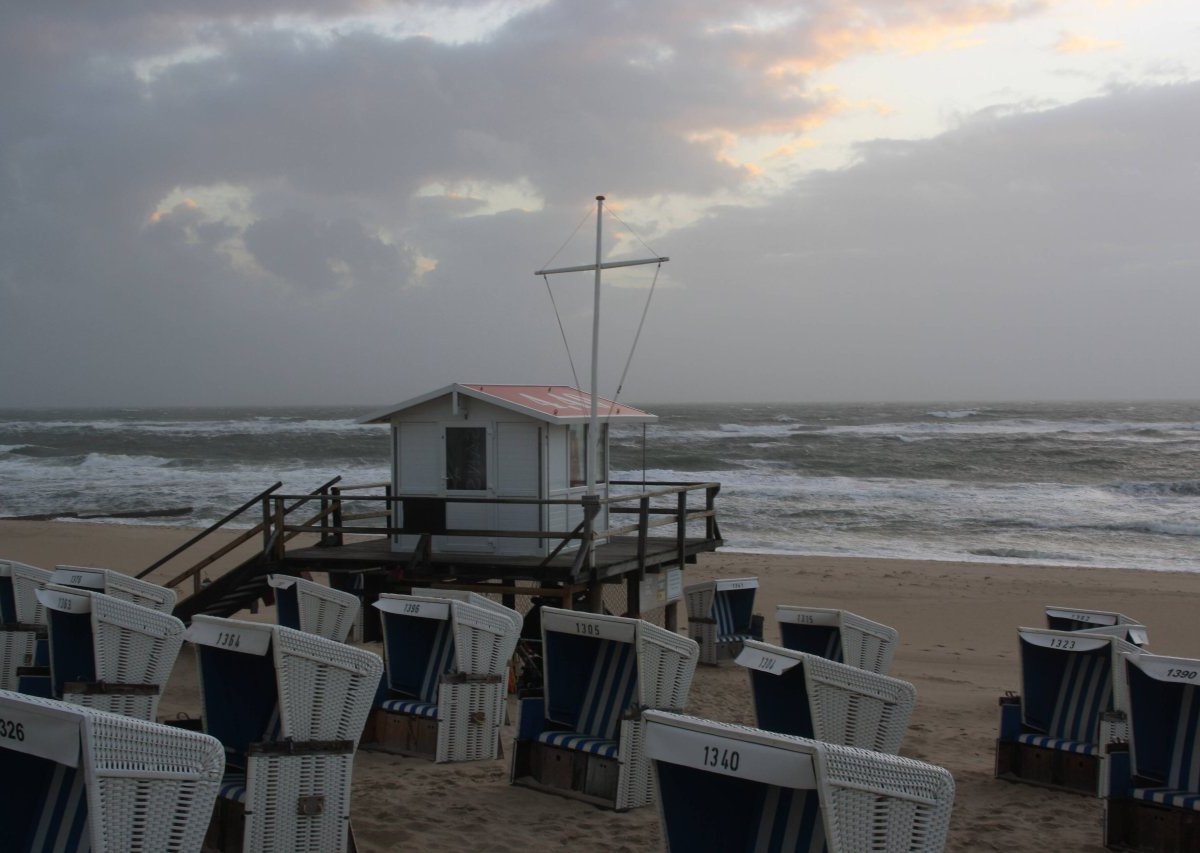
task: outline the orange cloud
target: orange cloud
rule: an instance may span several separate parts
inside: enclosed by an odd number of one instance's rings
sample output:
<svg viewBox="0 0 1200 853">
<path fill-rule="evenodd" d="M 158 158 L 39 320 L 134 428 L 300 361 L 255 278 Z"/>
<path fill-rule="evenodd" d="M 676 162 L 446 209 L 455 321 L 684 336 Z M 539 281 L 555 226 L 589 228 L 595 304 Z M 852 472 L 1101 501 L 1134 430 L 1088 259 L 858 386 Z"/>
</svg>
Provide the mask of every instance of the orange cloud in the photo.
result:
<svg viewBox="0 0 1200 853">
<path fill-rule="evenodd" d="M 1061 54 L 1072 54 L 1089 53 L 1122 48 L 1124 43 L 1118 40 L 1106 40 L 1064 32 L 1055 46 L 1055 51 Z"/>
<path fill-rule="evenodd" d="M 912 23 L 896 25 L 864 11 L 852 13 L 847 20 L 828 21 L 829 26 L 817 28 L 811 49 L 806 54 L 776 62 L 765 70 L 769 76 L 779 78 L 811 74 L 863 53 L 897 52 L 911 55 L 941 50 L 963 50 L 984 42 L 972 33 L 981 26 L 1014 20 L 1025 12 L 1026 8 L 1011 2 L 1000 2 L 929 15 Z"/>
</svg>

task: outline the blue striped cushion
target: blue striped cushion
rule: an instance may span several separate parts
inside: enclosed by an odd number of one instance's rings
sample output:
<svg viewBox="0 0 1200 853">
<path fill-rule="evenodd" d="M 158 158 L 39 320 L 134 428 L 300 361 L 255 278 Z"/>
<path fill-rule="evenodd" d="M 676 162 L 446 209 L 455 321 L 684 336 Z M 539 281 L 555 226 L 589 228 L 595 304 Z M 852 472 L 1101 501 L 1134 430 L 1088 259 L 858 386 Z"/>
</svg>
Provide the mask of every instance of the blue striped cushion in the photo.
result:
<svg viewBox="0 0 1200 853">
<path fill-rule="evenodd" d="M 618 753 L 618 741 L 599 738 L 576 732 L 562 731 L 548 731 L 540 734 L 536 740 L 542 743 L 563 748 L 572 749 L 615 759 Z"/>
<path fill-rule="evenodd" d="M 36 826 L 30 849 L 35 851 L 48 850 L 64 850 L 85 852 L 91 850 L 84 768 L 71 768 L 60 764 L 55 766 Z"/>
<path fill-rule="evenodd" d="M 841 637 L 840 629 L 834 629 L 830 633 L 824 657 L 835 662 L 844 662 L 844 658 Z"/>
<path fill-rule="evenodd" d="M 1090 743 L 1097 739 L 1100 715 L 1111 706 L 1112 692 L 1112 679 L 1108 656 L 1069 653 L 1048 730 L 1044 734 L 1067 741 Z"/>
<path fill-rule="evenodd" d="M 823 821 L 821 816 L 819 798 L 816 791 L 793 789 L 770 785 L 764 786 L 759 819 L 750 842 L 745 849 L 765 853 L 801 851 L 812 853 L 822 853 L 826 850 Z"/>
<path fill-rule="evenodd" d="M 743 641 L 749 639 L 754 639 L 753 635 L 746 633 L 732 633 L 734 634 L 722 635 L 718 635 L 717 640 L 719 642 L 726 643 L 734 641 Z"/>
<path fill-rule="evenodd" d="M 1200 794 L 1200 691 L 1197 687 L 1188 685 L 1183 688 L 1179 716 L 1174 734 L 1174 745 L 1169 773 L 1166 783 L 1168 787 Z"/>
<path fill-rule="evenodd" d="M 453 665 L 455 648 L 451 620 L 446 619 L 439 623 L 433 645 L 418 696 L 418 698 L 428 703 L 436 703 L 441 676 L 450 672 Z"/>
<path fill-rule="evenodd" d="M 736 634 L 738 627 L 735 622 L 730 595 L 717 591 L 714 595 L 712 614 L 716 622 L 718 636 Z"/>
<path fill-rule="evenodd" d="M 390 699 L 383 702 L 379 705 L 383 710 L 394 713 L 401 713 L 416 716 L 437 718 L 437 704 L 418 700 L 402 699 Z"/>
<path fill-rule="evenodd" d="M 1132 794 L 1133 798 L 1173 807 L 1200 811 L 1200 792 L 1188 791 L 1166 788 L 1134 788 Z"/>
<path fill-rule="evenodd" d="M 575 725 L 578 731 L 605 740 L 616 740 L 622 714 L 632 705 L 637 684 L 636 653 L 632 644 L 604 639 L 598 645 L 598 651 L 587 688 L 580 709 L 579 718 Z"/>
<path fill-rule="evenodd" d="M 219 797 L 244 804 L 246 802 L 247 778 L 245 773 L 225 773 L 219 792 Z"/>
<path fill-rule="evenodd" d="M 1071 740 L 1033 733 L 1025 733 L 1018 736 L 1019 742 L 1055 750 L 1080 754 L 1099 755 L 1098 744 Z"/>
</svg>

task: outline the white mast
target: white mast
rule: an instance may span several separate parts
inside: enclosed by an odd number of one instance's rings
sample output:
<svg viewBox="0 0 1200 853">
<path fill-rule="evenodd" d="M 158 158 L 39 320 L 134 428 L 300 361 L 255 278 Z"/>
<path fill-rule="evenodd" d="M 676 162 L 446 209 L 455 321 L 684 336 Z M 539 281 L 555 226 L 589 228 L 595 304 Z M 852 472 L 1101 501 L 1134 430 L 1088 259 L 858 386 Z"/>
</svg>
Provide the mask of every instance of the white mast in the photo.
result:
<svg viewBox="0 0 1200 853">
<path fill-rule="evenodd" d="M 585 465 L 588 497 L 596 494 L 596 465 L 598 454 L 598 367 L 601 270 L 621 267 L 668 262 L 669 257 L 659 257 L 647 259 L 601 263 L 602 251 L 602 215 L 605 196 L 599 194 L 596 198 L 597 206 L 596 248 L 594 264 L 534 271 L 536 276 L 573 272 L 594 271 L 593 319 L 590 390 L 591 400 Z"/>
</svg>

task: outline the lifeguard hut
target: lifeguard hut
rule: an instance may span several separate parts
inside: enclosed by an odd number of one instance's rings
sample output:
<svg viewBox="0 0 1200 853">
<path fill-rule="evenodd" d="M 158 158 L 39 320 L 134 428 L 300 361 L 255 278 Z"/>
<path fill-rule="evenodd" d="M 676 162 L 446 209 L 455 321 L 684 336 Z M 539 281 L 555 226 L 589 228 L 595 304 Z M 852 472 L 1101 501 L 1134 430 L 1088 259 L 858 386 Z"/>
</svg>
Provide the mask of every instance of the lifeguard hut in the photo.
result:
<svg viewBox="0 0 1200 853">
<path fill-rule="evenodd" d="M 407 532 L 391 536 L 392 551 L 412 553 L 427 535 L 431 554 L 472 553 L 518 556 L 547 556 L 554 550 L 579 548 L 578 540 L 561 547 L 561 536 L 537 536 L 546 532 L 571 530 L 581 523 L 590 478 L 598 501 L 595 529 L 607 530 L 610 489 L 608 441 L 610 424 L 643 424 L 656 422 L 658 417 L 633 407 L 599 398 L 595 459 L 589 458 L 591 397 L 574 387 L 550 385 L 453 384 L 365 416 L 360 423 L 390 424 L 392 433 L 392 493 L 399 499 L 393 511 L 392 526 Z"/>
</svg>

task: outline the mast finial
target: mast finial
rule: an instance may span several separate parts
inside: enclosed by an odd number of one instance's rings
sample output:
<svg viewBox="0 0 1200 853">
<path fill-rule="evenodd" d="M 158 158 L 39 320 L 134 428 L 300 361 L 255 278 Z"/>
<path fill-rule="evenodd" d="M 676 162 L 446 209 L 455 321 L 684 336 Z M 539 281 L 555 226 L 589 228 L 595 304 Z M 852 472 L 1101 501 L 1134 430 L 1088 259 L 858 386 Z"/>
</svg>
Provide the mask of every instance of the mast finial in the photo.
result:
<svg viewBox="0 0 1200 853">
<path fill-rule="evenodd" d="M 600 201 L 604 201 L 606 196 L 602 195 L 597 195 L 599 196 L 596 196 L 595 200 Z"/>
</svg>

